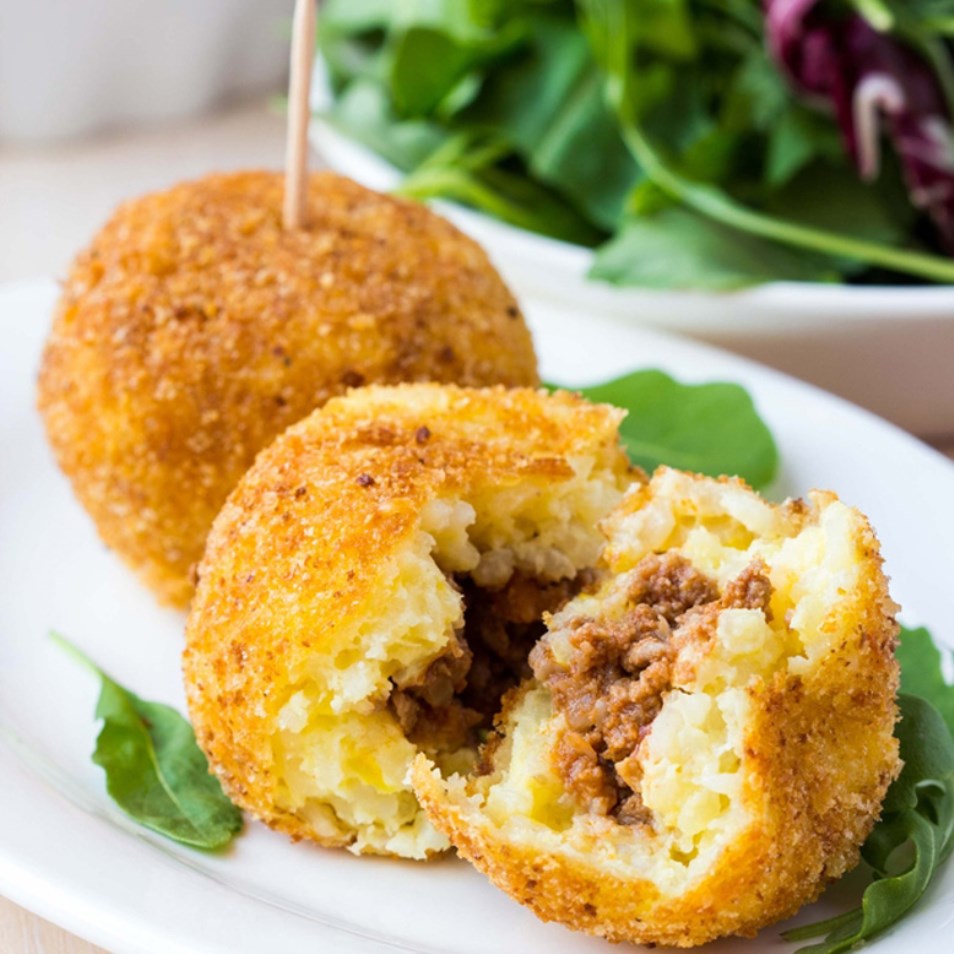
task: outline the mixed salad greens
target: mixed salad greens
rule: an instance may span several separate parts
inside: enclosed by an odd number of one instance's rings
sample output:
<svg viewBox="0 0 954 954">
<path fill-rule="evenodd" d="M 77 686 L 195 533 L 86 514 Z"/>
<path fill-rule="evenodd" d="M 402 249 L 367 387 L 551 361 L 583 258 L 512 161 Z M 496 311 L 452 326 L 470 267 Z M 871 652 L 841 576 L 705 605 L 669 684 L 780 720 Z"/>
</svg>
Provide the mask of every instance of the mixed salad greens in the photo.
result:
<svg viewBox="0 0 954 954">
<path fill-rule="evenodd" d="M 660 288 L 728 289 L 770 280 L 877 282 L 954 281 L 954 0 L 399 0 L 326 0 L 319 19 L 319 42 L 335 98 L 328 119 L 407 173 L 400 191 L 417 198 L 450 197 L 533 232 L 596 248 L 592 277 L 618 284 Z"/>
</svg>

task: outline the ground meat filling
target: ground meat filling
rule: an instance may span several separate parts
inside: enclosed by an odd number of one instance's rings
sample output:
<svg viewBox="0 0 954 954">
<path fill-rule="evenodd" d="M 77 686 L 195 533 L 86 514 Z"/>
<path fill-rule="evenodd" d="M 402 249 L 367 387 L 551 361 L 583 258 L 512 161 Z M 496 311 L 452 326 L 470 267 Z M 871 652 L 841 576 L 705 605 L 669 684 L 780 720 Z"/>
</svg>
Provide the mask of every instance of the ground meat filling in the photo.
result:
<svg viewBox="0 0 954 954">
<path fill-rule="evenodd" d="M 540 643 L 530 655 L 530 664 L 537 679 L 549 688 L 555 710 L 564 714 L 569 729 L 560 740 L 554 752 L 555 763 L 568 789 L 592 813 L 614 816 L 622 825 L 648 823 L 650 819 L 639 795 L 639 768 L 634 754 L 662 706 L 663 693 L 670 688 L 672 669 L 678 647 L 690 640 L 711 640 L 719 611 L 729 606 L 762 609 L 767 615 L 772 589 L 761 562 L 752 564 L 720 594 L 715 583 L 678 554 L 648 555 L 627 575 L 625 611 L 614 620 L 580 617 L 573 621 L 569 639 L 571 654 L 567 665 L 557 663 L 548 644 Z"/>
<path fill-rule="evenodd" d="M 446 650 L 412 683 L 405 683 L 391 692 L 389 704 L 409 740 L 424 748 L 452 751 L 465 746 L 475 746 L 491 727 L 504 693 L 531 674 L 527 659 L 531 649 L 544 633 L 543 613 L 554 612 L 578 592 L 585 579 L 582 573 L 575 579 L 545 584 L 517 571 L 500 590 L 481 589 L 464 575 L 452 579 L 462 595 L 465 609 L 463 629 L 455 633 Z"/>
</svg>

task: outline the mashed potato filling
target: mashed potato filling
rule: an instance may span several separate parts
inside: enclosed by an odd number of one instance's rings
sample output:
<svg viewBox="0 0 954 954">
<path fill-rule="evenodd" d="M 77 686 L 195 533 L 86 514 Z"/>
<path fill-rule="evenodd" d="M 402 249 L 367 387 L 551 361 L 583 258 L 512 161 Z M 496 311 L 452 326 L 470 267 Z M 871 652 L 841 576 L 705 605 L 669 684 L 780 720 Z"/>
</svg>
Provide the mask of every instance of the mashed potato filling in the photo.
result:
<svg viewBox="0 0 954 954">
<path fill-rule="evenodd" d="M 548 620 L 548 633 L 530 655 L 534 674 L 510 699 L 496 735 L 488 744 L 483 774 L 450 777 L 442 784 L 463 815 L 497 828 L 508 841 L 599 865 L 626 878 L 638 873 L 668 894 L 705 875 L 720 851 L 756 821 L 748 797 L 757 776 L 745 742 L 751 687 L 789 676 L 808 677 L 842 631 L 836 624 L 846 596 L 857 588 L 865 518 L 830 495 L 820 493 L 774 508 L 739 483 L 705 480 L 665 469 L 647 486 L 634 489 L 606 525 L 609 543 L 603 559 L 609 572 L 600 588 L 579 594 Z"/>
<path fill-rule="evenodd" d="M 586 570 L 595 563 L 604 541 L 596 525 L 621 497 L 620 478 L 597 456 L 569 461 L 574 475 L 556 481 L 534 476 L 506 486 L 477 487 L 435 498 L 422 509 L 417 529 L 393 558 L 380 568 L 373 599 L 341 621 L 348 633 L 335 636 L 333 665 L 316 649 L 293 677 L 291 689 L 280 711 L 274 747 L 276 774 L 283 779 L 281 809 L 304 816 L 322 837 L 350 841 L 352 849 L 421 857 L 449 846 L 423 815 L 406 776 L 415 753 L 422 750 L 447 772 L 473 770 L 481 737 L 486 735 L 504 692 L 529 674 L 526 655 L 543 630 L 542 611 L 555 611 L 577 590 Z"/>
</svg>

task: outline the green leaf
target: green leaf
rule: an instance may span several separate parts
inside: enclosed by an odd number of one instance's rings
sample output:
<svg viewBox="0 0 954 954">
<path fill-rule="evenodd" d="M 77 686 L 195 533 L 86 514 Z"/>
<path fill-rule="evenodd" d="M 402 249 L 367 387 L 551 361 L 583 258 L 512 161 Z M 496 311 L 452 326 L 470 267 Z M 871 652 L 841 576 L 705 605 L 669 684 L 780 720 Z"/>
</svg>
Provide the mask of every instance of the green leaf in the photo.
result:
<svg viewBox="0 0 954 954">
<path fill-rule="evenodd" d="M 450 198 L 483 211 L 505 222 L 562 240 L 585 245 L 595 244 L 602 235 L 556 192 L 505 165 L 497 165 L 500 158 L 512 156 L 506 143 L 492 137 L 481 138 L 461 134 L 448 140 L 403 181 L 397 190 L 398 194 L 417 199 Z"/>
<path fill-rule="evenodd" d="M 532 21 L 525 50 L 493 70 L 485 79 L 480 95 L 462 117 L 462 121 L 478 129 L 491 129 L 509 142 L 535 178 L 557 189 L 596 225 L 609 230 L 617 225 L 628 190 L 637 179 L 637 169 L 620 136 L 615 119 L 604 100 L 602 76 L 592 58 L 586 40 L 574 22 L 567 23 L 548 16 L 538 16 Z"/>
<path fill-rule="evenodd" d="M 740 475 L 754 487 L 763 487 L 774 478 L 778 463 L 777 449 L 769 429 L 759 416 L 747 391 L 739 385 L 726 383 L 682 384 L 658 369 L 634 372 L 605 383 L 580 389 L 580 393 L 592 401 L 609 403 L 629 411 L 619 432 L 632 460 L 651 473 L 659 464 L 712 475 Z"/>
<path fill-rule="evenodd" d="M 862 16 L 866 18 L 875 29 L 882 31 L 890 30 L 895 24 L 895 18 L 891 8 L 891 4 L 885 0 L 849 0 L 850 5 L 854 7 Z"/>
<path fill-rule="evenodd" d="M 451 29 L 443 22 L 414 24 L 394 33 L 389 46 L 391 99 L 398 113 L 406 117 L 426 117 L 436 111 L 468 74 L 506 54 L 524 41 L 527 28 L 521 23 L 514 23 L 495 33 L 488 33 L 470 21 L 460 22 L 459 16 L 454 18 L 456 29 Z M 452 8 L 459 13 L 462 8 L 456 3 Z"/>
<path fill-rule="evenodd" d="M 902 771 L 889 790 L 883 805 L 883 810 L 886 817 L 893 813 L 902 813 L 917 806 L 920 800 L 919 787 L 927 780 L 938 780 L 954 773 L 954 739 L 938 709 L 926 698 L 902 693 L 899 697 L 901 719 L 897 725 L 895 734 L 900 741 L 900 756 L 904 763 Z"/>
<path fill-rule="evenodd" d="M 318 26 L 318 47 L 329 72 L 331 83 L 336 93 L 340 93 L 351 82 L 358 78 L 375 78 L 379 81 L 386 77 L 387 71 L 383 46 L 385 37 L 384 30 L 389 21 L 389 0 L 363 0 L 357 5 L 348 0 L 327 0 L 323 5 Z"/>
<path fill-rule="evenodd" d="M 770 60 L 764 46 L 757 46 L 745 57 L 733 75 L 722 106 L 722 122 L 730 128 L 745 130 L 767 130 L 772 128 L 786 109 L 791 100 L 789 92 L 781 76 Z"/>
<path fill-rule="evenodd" d="M 80 651 L 61 636 L 54 633 L 50 637 L 100 678 L 101 690 L 95 714 L 103 723 L 92 758 L 105 771 L 107 791 L 124 812 L 139 823 L 176 841 L 202 849 L 217 849 L 227 844 L 242 827 L 242 814 L 225 796 L 218 781 L 210 772 L 206 758 L 197 745 L 191 726 L 178 712 L 169 706 L 141 699 L 117 683 Z"/>
<path fill-rule="evenodd" d="M 634 12 L 640 23 L 640 44 L 644 49 L 669 55 L 676 59 L 688 59 L 697 55 L 697 43 L 690 12 L 688 0 L 629 0 Z"/>
<path fill-rule="evenodd" d="M 396 42 L 393 52 L 391 71 L 391 88 L 393 101 L 399 114 L 409 117 L 424 116 L 435 108 L 475 63 L 476 57 L 474 52 L 447 35 L 431 28 L 422 27 L 405 31 Z"/>
<path fill-rule="evenodd" d="M 671 196 L 662 190 L 651 181 L 647 179 L 635 186 L 628 196 L 626 207 L 626 213 L 634 218 L 654 216 L 662 210 L 674 206 L 674 201 Z"/>
<path fill-rule="evenodd" d="M 875 29 L 883 31 L 895 30 L 902 33 L 912 29 L 927 32 L 935 32 L 949 35 L 954 29 L 954 4 L 949 0 L 849 0 L 850 5 L 854 7 L 858 13 L 867 19 Z"/>
<path fill-rule="evenodd" d="M 387 26 L 393 12 L 393 0 L 363 0 L 357 3 L 352 0 L 324 0 L 321 11 L 320 24 L 320 31 L 333 31 L 337 35 L 344 35 L 367 32 Z"/>
<path fill-rule="evenodd" d="M 335 102 L 327 118 L 333 125 L 373 150 L 400 169 L 406 171 L 414 169 L 446 142 L 449 136 L 447 131 L 430 122 L 422 120 L 399 120 L 380 86 L 369 80 L 359 80 L 350 84 L 347 89 Z"/>
<path fill-rule="evenodd" d="M 941 845 L 937 831 L 923 815 L 915 811 L 907 811 L 893 821 L 892 837 L 895 842 L 892 852 L 909 841 L 914 849 L 914 860 L 902 874 L 883 878 L 874 882 L 866 889 L 862 903 L 861 922 L 853 933 L 838 932 L 833 941 L 811 946 L 805 951 L 831 952 L 848 950 L 859 942 L 872 938 L 902 918 L 922 895 L 933 877 L 940 858 Z"/>
<path fill-rule="evenodd" d="M 765 204 L 765 209 L 773 214 L 814 228 L 836 230 L 852 236 L 886 244 L 903 243 L 906 221 L 888 208 L 884 191 L 860 181 L 852 170 L 843 165 L 836 166 L 826 162 L 812 162 L 782 188 L 773 193 Z"/>
<path fill-rule="evenodd" d="M 793 103 L 789 104 L 767 131 L 767 149 L 763 174 L 764 181 L 770 189 L 783 186 L 813 160 L 820 157 L 836 162 L 840 159 L 844 162 L 844 153 L 839 134 L 829 121 Z"/>
<path fill-rule="evenodd" d="M 866 888 L 859 907 L 838 917 L 785 932 L 783 936 L 792 942 L 827 934 L 824 941 L 798 949 L 800 954 L 839 954 L 877 935 L 901 919 L 919 900 L 954 847 L 954 737 L 951 723 L 954 718 L 954 688 L 944 680 L 941 668 L 942 655 L 925 629 L 902 630 L 898 653 L 903 691 L 899 698 L 901 717 L 895 732 L 900 744 L 900 756 L 904 763 L 901 773 L 889 789 L 882 807 L 882 817 L 861 850 L 876 879 Z"/>
<path fill-rule="evenodd" d="M 634 53 L 638 46 L 639 22 L 631 5 L 610 0 L 580 0 L 586 16 L 588 34 L 593 38 L 594 50 L 607 75 L 607 90 L 618 117 L 623 138 L 641 169 L 663 189 L 695 212 L 722 225 L 786 248 L 793 254 L 826 255 L 836 259 L 850 259 L 867 266 L 876 266 L 934 281 L 954 281 L 954 262 L 940 255 L 932 255 L 854 237 L 842 232 L 810 227 L 744 204 L 725 188 L 688 179 L 649 137 L 640 120 L 632 64 Z"/>
<path fill-rule="evenodd" d="M 945 658 L 951 663 L 953 654 L 936 646 L 927 629 L 922 627 L 914 629 L 902 628 L 897 654 L 901 669 L 901 690 L 905 693 L 926 698 L 936 708 L 944 720 L 951 734 L 954 735 L 954 687 L 945 680 L 942 666 Z"/>
<path fill-rule="evenodd" d="M 459 0 L 389 0 L 391 8 L 390 27 L 394 34 L 418 27 L 429 27 L 442 32 L 464 43 L 480 42 L 489 36 L 485 28 L 486 18 L 473 4 Z M 356 0 L 347 0 L 352 4 Z"/>
<path fill-rule="evenodd" d="M 728 227 L 682 207 L 668 207 L 651 216 L 629 219 L 619 233 L 599 249 L 590 273 L 592 277 L 616 284 L 662 289 L 700 289 L 726 291 L 770 280 L 816 281 L 833 280 L 838 276 L 834 261 L 826 257 L 797 252 L 775 243 Z"/>
<path fill-rule="evenodd" d="M 675 68 L 667 64 L 647 64 L 640 72 L 638 89 L 634 89 L 634 111 L 639 114 L 641 123 L 668 154 L 678 156 L 678 165 L 686 161 L 685 151 L 700 145 L 704 140 L 720 130 L 711 110 L 706 93 L 706 72 L 701 68 L 691 66 Z"/>
<path fill-rule="evenodd" d="M 338 99 L 333 118 L 342 128 L 410 173 L 447 140 L 461 135 L 478 151 L 485 136 L 506 143 L 508 148 L 478 168 L 467 158 L 465 175 L 449 166 L 414 181 L 407 193 L 448 196 L 530 230 L 584 244 L 614 237 L 592 276 L 613 282 L 654 287 L 729 289 L 766 281 L 900 280 L 954 281 L 954 261 L 925 245 L 906 195 L 897 203 L 899 172 L 886 166 L 876 183 L 858 184 L 835 120 L 799 105 L 764 46 L 762 4 L 755 0 L 328 0 L 318 32 Z M 890 28 L 927 58 L 954 109 L 954 58 L 945 37 L 954 31 L 952 0 L 844 0 L 830 4 L 835 14 L 852 4 L 880 28 Z M 668 253 L 686 233 L 684 222 L 654 215 L 668 202 L 711 224 L 681 258 Z M 667 252 L 648 256 L 645 265 L 626 251 L 629 242 L 641 253 L 658 238 Z M 655 218 L 648 231 L 627 231 L 646 215 Z M 814 174 L 825 161 L 835 172 Z"/>
</svg>

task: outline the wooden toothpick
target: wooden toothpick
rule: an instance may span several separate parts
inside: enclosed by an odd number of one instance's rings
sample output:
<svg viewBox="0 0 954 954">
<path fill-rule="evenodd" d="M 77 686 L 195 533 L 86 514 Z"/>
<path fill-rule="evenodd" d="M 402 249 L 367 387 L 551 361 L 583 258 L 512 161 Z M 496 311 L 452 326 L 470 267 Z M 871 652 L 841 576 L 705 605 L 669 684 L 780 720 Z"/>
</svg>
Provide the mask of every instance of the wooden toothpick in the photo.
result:
<svg viewBox="0 0 954 954">
<path fill-rule="evenodd" d="M 283 208 L 283 224 L 286 229 L 302 228 L 306 225 L 307 209 L 307 133 L 310 116 L 310 94 L 316 30 L 316 0 L 296 0 L 294 13 L 291 45 L 284 203 Z"/>
</svg>

